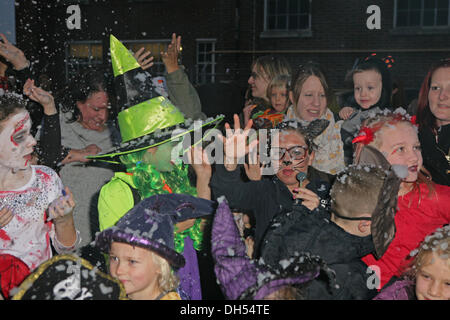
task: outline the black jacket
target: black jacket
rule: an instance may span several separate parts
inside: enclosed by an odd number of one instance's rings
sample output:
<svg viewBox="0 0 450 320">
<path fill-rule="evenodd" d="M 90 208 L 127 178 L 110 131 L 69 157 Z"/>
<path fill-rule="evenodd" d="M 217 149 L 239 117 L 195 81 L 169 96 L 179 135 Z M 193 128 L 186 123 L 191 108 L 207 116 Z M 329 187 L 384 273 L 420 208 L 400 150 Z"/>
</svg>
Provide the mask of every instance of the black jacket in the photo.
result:
<svg viewBox="0 0 450 320">
<path fill-rule="evenodd" d="M 441 126 L 438 131 L 438 141 L 437 143 L 434 135 L 430 129 L 426 128 L 421 128 L 419 131 L 419 139 L 422 147 L 423 165 L 431 174 L 433 182 L 440 184 L 450 186 L 450 175 L 448 172 L 450 169 L 450 165 L 444 155 L 449 155 L 450 141 L 450 123 L 449 125 Z"/>
<path fill-rule="evenodd" d="M 261 244 L 261 256 L 266 264 L 275 267 L 279 266 L 281 260 L 288 259 L 296 253 L 307 252 L 321 257 L 336 274 L 337 287 L 330 287 L 327 281 L 320 276 L 308 285 L 306 289 L 306 299 L 312 299 L 367 300 L 373 298 L 377 292 L 375 288 L 368 289 L 376 286 L 376 281 L 371 282 L 375 275 L 360 259 L 364 256 L 374 251 L 372 236 L 360 237 L 348 233 L 330 220 L 330 214 L 325 210 L 320 209 L 316 214 L 310 214 L 300 206 L 294 206 L 293 211 L 275 217 Z"/>
<path fill-rule="evenodd" d="M 254 254 L 254 258 L 259 258 L 259 252 L 258 248 L 266 230 L 270 224 L 274 216 L 291 211 L 294 203 L 293 197 L 286 185 L 275 176 L 257 181 L 244 182 L 241 178 L 239 167 L 233 171 L 227 171 L 223 165 L 217 164 L 213 175 L 210 184 L 214 199 L 224 195 L 228 201 L 231 208 L 235 209 L 252 211 L 256 220 Z M 309 167 L 308 172 L 308 180 L 311 182 L 305 187 L 316 193 L 321 199 L 321 206 L 328 206 L 330 184 L 319 178 L 328 177 L 328 175 L 319 175 L 318 171 Z M 305 210 L 309 211 L 306 207 L 302 206 Z"/>
</svg>

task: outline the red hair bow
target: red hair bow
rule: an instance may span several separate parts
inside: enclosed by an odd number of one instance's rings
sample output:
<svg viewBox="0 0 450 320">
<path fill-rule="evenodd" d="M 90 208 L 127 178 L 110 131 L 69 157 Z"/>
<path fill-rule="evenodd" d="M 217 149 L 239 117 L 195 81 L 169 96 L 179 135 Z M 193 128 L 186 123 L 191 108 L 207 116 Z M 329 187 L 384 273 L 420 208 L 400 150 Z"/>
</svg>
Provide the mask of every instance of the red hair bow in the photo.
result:
<svg viewBox="0 0 450 320">
<path fill-rule="evenodd" d="M 417 123 L 417 119 L 416 115 L 415 115 L 411 117 L 410 120 L 410 121 L 412 124 L 417 126 L 418 124 Z"/>
<path fill-rule="evenodd" d="M 358 136 L 353 139 L 352 142 L 353 144 L 356 143 L 360 142 L 366 145 L 373 141 L 374 137 L 374 133 L 372 129 L 368 127 L 362 127 L 359 132 Z"/>
</svg>

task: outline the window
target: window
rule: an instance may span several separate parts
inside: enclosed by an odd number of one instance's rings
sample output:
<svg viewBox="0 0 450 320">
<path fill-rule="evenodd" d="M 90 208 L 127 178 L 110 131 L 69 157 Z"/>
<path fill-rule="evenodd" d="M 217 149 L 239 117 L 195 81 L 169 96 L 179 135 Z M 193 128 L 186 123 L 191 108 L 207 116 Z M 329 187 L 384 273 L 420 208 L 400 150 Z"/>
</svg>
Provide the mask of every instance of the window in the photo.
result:
<svg viewBox="0 0 450 320">
<path fill-rule="evenodd" d="M 311 0 L 265 0 L 265 24 L 264 31 L 293 31 L 309 29 L 311 20 L 310 15 Z"/>
<path fill-rule="evenodd" d="M 197 72 L 196 77 L 196 81 L 198 84 L 211 83 L 215 83 L 215 65 L 216 67 L 215 54 L 211 52 L 215 50 L 216 39 L 197 39 L 197 59 L 196 70 Z"/>
<path fill-rule="evenodd" d="M 163 39 L 161 40 L 123 40 L 122 42 L 127 48 L 133 52 L 137 52 L 140 48 L 145 47 L 145 51 L 150 51 L 152 56 L 154 57 L 153 64 L 151 68 L 146 70 L 154 76 L 163 76 L 165 69 L 164 63 L 162 61 L 160 53 L 166 51 L 169 43 L 170 45 L 170 39 Z M 181 61 L 181 54 L 180 52 L 179 60 Z"/>
<path fill-rule="evenodd" d="M 450 0 L 396 0 L 394 24 L 395 27 L 410 27 L 414 26 L 421 27 L 439 27 L 444 26 L 446 27 L 450 25 L 450 14 L 449 10 L 450 6 Z"/>
<path fill-rule="evenodd" d="M 93 66 L 98 65 L 103 63 L 103 47 L 101 41 L 78 41 L 66 43 L 65 51 L 66 53 L 66 81 L 69 81 L 82 70 Z"/>
<path fill-rule="evenodd" d="M 105 63 L 112 64 L 109 58 L 107 62 L 103 62 L 103 51 L 104 49 L 101 41 L 74 41 L 66 44 L 66 81 L 68 81 L 79 72 L 86 68 Z M 145 51 L 150 51 L 154 58 L 153 62 L 154 64 L 148 71 L 154 76 L 162 76 L 166 70 L 161 58 L 160 52 L 166 51 L 167 46 L 170 42 L 170 39 L 165 39 L 161 40 L 120 40 L 130 51 L 137 52 L 140 48 L 145 47 Z"/>
</svg>

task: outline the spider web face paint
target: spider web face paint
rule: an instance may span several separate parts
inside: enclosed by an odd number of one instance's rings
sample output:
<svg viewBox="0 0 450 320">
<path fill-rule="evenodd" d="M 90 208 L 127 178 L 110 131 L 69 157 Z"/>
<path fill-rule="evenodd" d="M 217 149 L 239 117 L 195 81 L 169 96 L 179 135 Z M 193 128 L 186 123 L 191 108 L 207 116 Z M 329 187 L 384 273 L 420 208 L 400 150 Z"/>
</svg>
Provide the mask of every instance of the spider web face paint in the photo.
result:
<svg viewBox="0 0 450 320">
<path fill-rule="evenodd" d="M 29 165 L 33 148 L 36 143 L 34 137 L 30 134 L 31 124 L 29 113 L 26 111 L 22 111 L 1 122 L 2 131 L 0 133 L 0 166 L 14 170 L 26 169 Z"/>
</svg>

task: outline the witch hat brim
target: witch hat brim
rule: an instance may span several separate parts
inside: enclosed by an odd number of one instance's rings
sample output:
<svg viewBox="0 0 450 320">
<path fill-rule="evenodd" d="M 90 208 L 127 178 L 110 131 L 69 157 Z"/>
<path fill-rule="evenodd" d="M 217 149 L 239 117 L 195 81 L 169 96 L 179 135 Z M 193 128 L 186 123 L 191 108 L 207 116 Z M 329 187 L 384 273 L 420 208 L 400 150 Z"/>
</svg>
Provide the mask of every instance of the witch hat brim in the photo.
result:
<svg viewBox="0 0 450 320">
<path fill-rule="evenodd" d="M 95 268 L 86 260 L 77 256 L 68 255 L 57 255 L 43 263 L 31 274 L 22 283 L 19 287 L 19 291 L 13 296 L 12 300 L 120 300 L 126 299 L 126 292 L 121 282 Z"/>
<path fill-rule="evenodd" d="M 173 225 L 177 223 L 188 219 L 200 217 L 213 214 L 216 205 L 212 201 L 184 194 L 172 194 L 160 194 L 152 196 L 141 201 L 124 215 L 114 226 L 103 231 L 96 236 L 95 245 L 105 253 L 109 252 L 112 241 L 125 243 L 141 247 L 153 251 L 164 258 L 176 269 L 183 267 L 185 263 L 184 257 L 174 250 L 174 230 Z"/>
<path fill-rule="evenodd" d="M 170 141 L 177 141 L 183 139 L 183 136 L 190 135 L 190 141 L 189 145 L 196 145 L 205 139 L 216 130 L 224 118 L 223 114 L 218 116 L 201 121 L 195 121 L 188 119 L 185 122 L 156 131 L 120 144 L 119 146 L 100 154 L 85 157 L 89 159 L 110 162 L 121 163 L 117 161 L 107 161 L 120 156 L 134 152 L 145 150 L 152 147 L 156 147 Z M 200 140 L 196 138 L 200 136 Z"/>
<path fill-rule="evenodd" d="M 219 205 L 213 222 L 212 237 L 212 254 L 215 261 L 214 270 L 221 287 L 227 298 L 232 300 L 239 299 L 262 299 L 272 293 L 286 286 L 292 286 L 305 284 L 313 280 L 320 274 L 321 270 L 326 271 L 328 277 L 332 277 L 332 272 L 328 269 L 323 261 L 318 257 L 312 256 L 308 254 L 300 254 L 287 259 L 288 264 L 278 269 L 271 268 L 260 261 L 252 260 L 247 256 L 244 242 L 241 238 L 232 213 L 225 198 L 222 197 L 218 199 Z"/>
<path fill-rule="evenodd" d="M 401 178 L 397 176 L 393 170 L 391 165 L 380 151 L 369 145 L 362 146 L 362 148 L 356 159 L 355 164 L 362 165 L 374 165 L 383 168 L 387 174 L 379 195 L 377 204 L 372 214 L 371 232 L 377 258 L 380 259 L 383 255 L 394 238 L 396 232 L 395 221 L 395 215 L 397 207 L 398 194 L 401 182 Z"/>
</svg>

